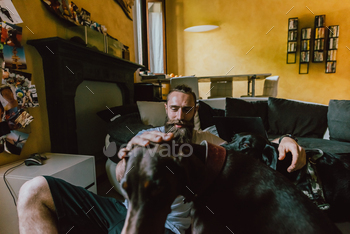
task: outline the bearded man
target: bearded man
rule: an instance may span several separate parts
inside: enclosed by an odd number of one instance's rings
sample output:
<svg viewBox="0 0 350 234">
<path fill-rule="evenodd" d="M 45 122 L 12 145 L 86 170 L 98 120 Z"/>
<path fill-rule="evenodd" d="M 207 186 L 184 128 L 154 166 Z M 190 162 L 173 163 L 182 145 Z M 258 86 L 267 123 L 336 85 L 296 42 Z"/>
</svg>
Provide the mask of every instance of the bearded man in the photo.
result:
<svg viewBox="0 0 350 234">
<path fill-rule="evenodd" d="M 115 199 L 102 197 L 92 193 L 82 188 L 70 184 L 62 180 L 46 176 L 45 177 L 39 176 L 25 183 L 22 187 L 20 191 L 18 203 L 18 212 L 20 229 L 20 233 L 67 233 L 71 234 L 76 233 L 121 233 L 127 213 L 126 207 L 120 202 Z M 193 143 L 198 144 L 205 140 L 213 144 L 219 145 L 226 142 L 222 139 L 210 133 L 194 130 L 194 117 L 198 107 L 196 107 L 196 96 L 188 86 L 184 85 L 179 85 L 168 94 L 166 106 L 167 118 L 165 126 L 146 130 L 139 132 L 135 137 L 131 139 L 126 148 L 122 148 L 117 155 L 122 159 L 118 164 L 116 168 L 116 173 L 118 181 L 122 178 L 125 172 L 127 154 L 135 145 L 146 146 L 152 142 L 159 143 L 175 139 L 179 143 Z M 193 203 L 183 203 L 183 197 L 180 196 L 176 198 L 171 207 L 172 212 L 168 215 L 165 226 L 165 233 L 170 234 L 174 233 L 179 234 L 184 234 L 189 227 L 191 222 L 190 211 Z M 297 144 L 292 138 L 284 137 L 281 141 L 279 148 L 280 155 L 280 159 L 284 159 L 286 152 L 292 152 L 293 160 L 292 164 L 287 171 L 293 171 L 302 168 L 306 162 L 306 157 L 304 149 Z M 278 139 L 274 140 L 278 143 Z"/>
</svg>

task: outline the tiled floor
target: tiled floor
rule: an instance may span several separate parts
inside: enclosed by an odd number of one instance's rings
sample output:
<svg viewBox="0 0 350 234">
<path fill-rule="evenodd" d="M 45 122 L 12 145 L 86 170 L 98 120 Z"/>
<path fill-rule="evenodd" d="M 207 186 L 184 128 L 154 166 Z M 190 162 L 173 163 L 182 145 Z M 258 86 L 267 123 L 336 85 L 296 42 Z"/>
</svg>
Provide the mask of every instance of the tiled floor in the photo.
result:
<svg viewBox="0 0 350 234">
<path fill-rule="evenodd" d="M 340 229 L 343 234 L 349 234 L 350 232 L 350 222 L 346 222 L 342 223 L 336 223 L 336 226 Z"/>
</svg>

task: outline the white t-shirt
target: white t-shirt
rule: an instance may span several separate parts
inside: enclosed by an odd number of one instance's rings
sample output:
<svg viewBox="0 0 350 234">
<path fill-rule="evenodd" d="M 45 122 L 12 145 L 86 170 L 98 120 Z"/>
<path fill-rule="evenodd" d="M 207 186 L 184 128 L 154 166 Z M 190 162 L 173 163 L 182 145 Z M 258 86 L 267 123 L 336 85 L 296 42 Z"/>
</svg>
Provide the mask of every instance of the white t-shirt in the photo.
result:
<svg viewBox="0 0 350 234">
<path fill-rule="evenodd" d="M 184 196 L 178 196 L 174 201 L 171 206 L 171 213 L 167 217 L 165 227 L 169 229 L 173 232 L 177 234 L 184 234 L 186 230 L 190 227 L 191 221 L 190 212 L 193 204 L 192 202 L 184 204 L 183 202 Z M 208 142 L 217 145 L 221 145 L 227 142 L 213 134 L 209 132 L 204 132 L 199 130 L 193 130 L 192 143 L 196 144 L 200 144 L 204 139 Z M 165 132 L 165 128 L 164 126 L 158 127 L 140 131 L 137 135 L 141 135 L 143 133 L 149 131 L 154 131 Z"/>
</svg>

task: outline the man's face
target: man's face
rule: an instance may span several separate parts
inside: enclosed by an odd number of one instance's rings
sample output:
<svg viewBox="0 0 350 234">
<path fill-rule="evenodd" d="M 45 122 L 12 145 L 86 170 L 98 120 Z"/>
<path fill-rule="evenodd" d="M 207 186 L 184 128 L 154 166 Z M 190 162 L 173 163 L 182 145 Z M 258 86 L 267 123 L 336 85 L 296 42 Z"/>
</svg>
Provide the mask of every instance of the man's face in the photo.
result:
<svg viewBox="0 0 350 234">
<path fill-rule="evenodd" d="M 166 112 L 169 120 L 179 120 L 190 121 L 194 117 L 196 110 L 195 101 L 192 95 L 191 94 L 187 94 L 180 92 L 175 91 L 170 94 L 167 104 L 165 104 Z M 182 127 L 179 124 L 178 128 Z"/>
<path fill-rule="evenodd" d="M 192 138 L 192 133 L 194 125 L 194 116 L 197 110 L 193 96 L 191 94 L 187 94 L 180 92 L 175 91 L 170 94 L 168 98 L 168 102 L 165 105 L 167 116 L 165 127 L 165 131 L 174 133 L 174 139 L 182 143 L 187 142 L 191 142 Z"/>
</svg>

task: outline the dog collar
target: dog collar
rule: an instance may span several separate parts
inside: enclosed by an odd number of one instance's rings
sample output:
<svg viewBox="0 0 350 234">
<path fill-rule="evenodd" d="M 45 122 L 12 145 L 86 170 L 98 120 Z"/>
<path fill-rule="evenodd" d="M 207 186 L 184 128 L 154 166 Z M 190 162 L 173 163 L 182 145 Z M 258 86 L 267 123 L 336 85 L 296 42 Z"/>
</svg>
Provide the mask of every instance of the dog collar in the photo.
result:
<svg viewBox="0 0 350 234">
<path fill-rule="evenodd" d="M 193 192 L 190 196 L 185 196 L 184 200 L 182 201 L 185 203 L 190 202 L 194 200 L 198 197 L 198 194 L 200 194 L 204 192 L 214 181 L 219 175 L 221 172 L 224 166 L 226 158 L 226 150 L 224 147 L 215 145 L 210 143 L 205 140 L 199 144 L 206 147 L 206 158 L 205 162 L 206 168 L 206 177 L 204 178 L 205 182 L 205 186 L 200 188 L 195 195 Z"/>
<path fill-rule="evenodd" d="M 199 144 L 206 146 L 206 162 L 207 174 L 208 172 L 210 182 L 212 182 L 220 173 L 224 165 L 226 158 L 226 150 L 225 148 L 221 146 L 215 145 L 204 140 Z"/>
</svg>

